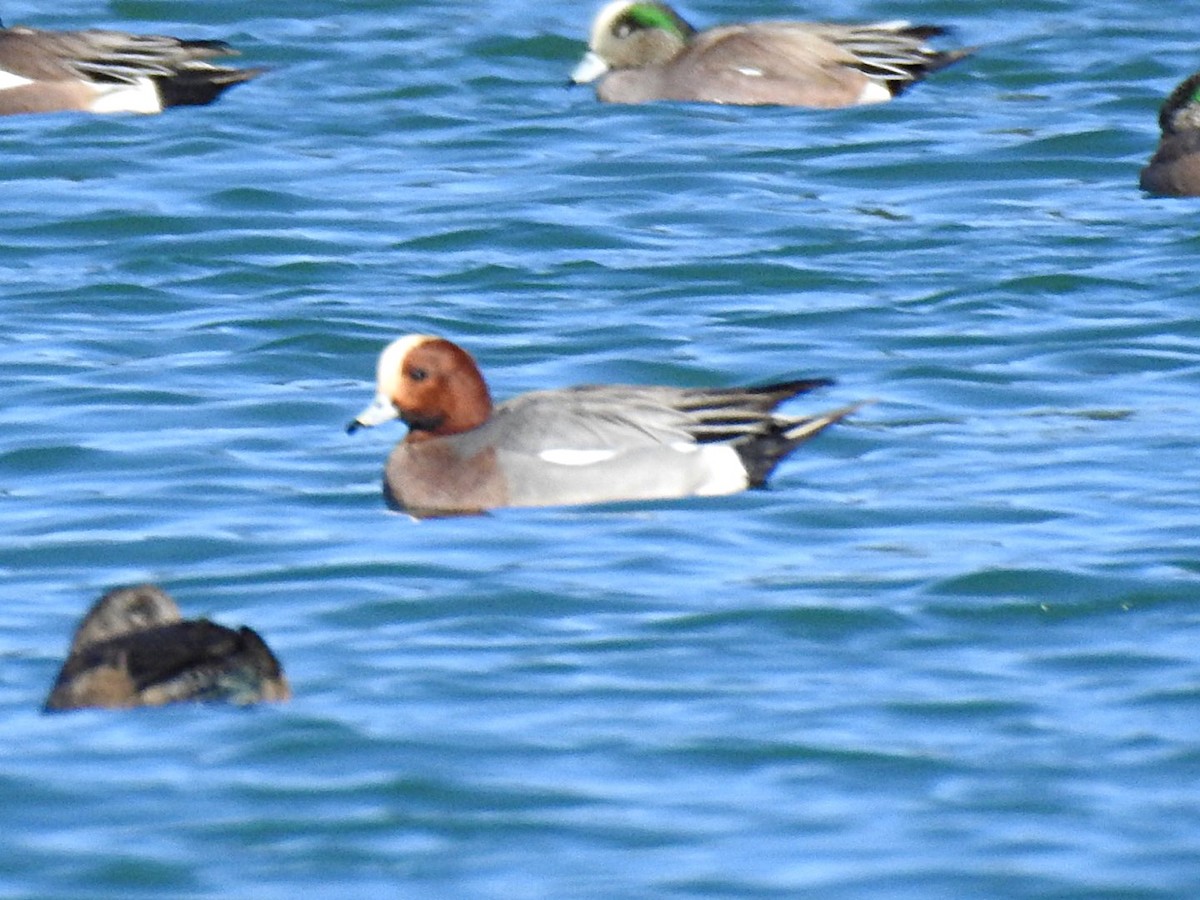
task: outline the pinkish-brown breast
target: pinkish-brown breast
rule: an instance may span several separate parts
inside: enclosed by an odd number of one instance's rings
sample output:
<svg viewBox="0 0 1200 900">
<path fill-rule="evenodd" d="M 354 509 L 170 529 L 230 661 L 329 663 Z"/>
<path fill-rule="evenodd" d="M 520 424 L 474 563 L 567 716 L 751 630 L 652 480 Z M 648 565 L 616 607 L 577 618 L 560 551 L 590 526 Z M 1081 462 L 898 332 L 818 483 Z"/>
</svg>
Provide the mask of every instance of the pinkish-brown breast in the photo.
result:
<svg viewBox="0 0 1200 900">
<path fill-rule="evenodd" d="M 509 490 L 493 449 L 487 448 L 463 459 L 445 440 L 431 438 L 417 442 L 405 442 L 396 447 L 390 456 L 385 469 L 384 491 L 390 505 L 415 515 L 446 513 L 472 513 L 507 505 L 509 501 Z"/>
</svg>

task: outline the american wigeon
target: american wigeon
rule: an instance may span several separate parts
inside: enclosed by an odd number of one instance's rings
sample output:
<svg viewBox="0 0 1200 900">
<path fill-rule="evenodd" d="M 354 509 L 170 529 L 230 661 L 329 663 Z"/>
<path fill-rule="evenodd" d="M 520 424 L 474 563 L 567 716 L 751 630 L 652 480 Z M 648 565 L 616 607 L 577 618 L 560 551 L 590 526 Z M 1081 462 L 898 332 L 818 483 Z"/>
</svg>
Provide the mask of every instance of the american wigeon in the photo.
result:
<svg viewBox="0 0 1200 900">
<path fill-rule="evenodd" d="M 1177 86 L 1162 105 L 1159 115 L 1161 134 L 1159 146 L 1140 176 L 1140 189 L 1155 194 L 1169 196 L 1200 196 L 1200 72 L 1190 76 Z"/>
<path fill-rule="evenodd" d="M 575 84 L 600 80 L 595 91 L 602 102 L 627 103 L 667 100 L 753 105 L 767 104 L 829 108 L 884 102 L 899 94 L 909 85 L 973 52 L 969 49 L 936 51 L 925 44 L 928 38 L 945 33 L 945 28 L 896 21 L 870 24 L 843 24 L 772 21 L 728 25 L 698 32 L 667 4 L 650 0 L 614 0 L 601 9 L 592 26 L 588 51 L 571 75 Z"/>
<path fill-rule="evenodd" d="M 175 602 L 157 586 L 145 584 L 114 589 L 98 599 L 76 630 L 68 654 L 44 707 L 48 711 L 91 707 L 122 708 L 188 701 L 225 701 L 240 704 L 290 699 L 290 687 L 277 659 L 257 633 L 246 627 L 235 630 L 204 620 L 183 620 Z"/>
<path fill-rule="evenodd" d="M 0 29 L 0 115 L 61 111 L 157 113 L 170 106 L 209 104 L 227 89 L 266 71 L 260 68 L 237 69 L 213 64 L 206 60 L 238 53 L 221 41 L 187 40 L 155 35 L 137 35 L 111 30 L 47 31 L 18 26 Z"/>
<path fill-rule="evenodd" d="M 832 383 L 824 378 L 742 388 L 679 388 L 660 386 L 584 386 L 527 393 L 493 406 L 488 389 L 472 356 L 449 340 L 427 335 L 409 335 L 387 345 L 378 361 L 376 399 L 348 426 L 349 431 L 399 418 L 410 428 L 406 438 L 393 450 L 385 466 L 384 493 L 390 505 L 417 516 L 471 513 L 498 507 L 568 505 L 726 494 L 763 485 L 776 465 L 801 443 L 858 408 L 850 406 L 807 417 L 785 417 L 771 413 L 784 399 Z"/>
</svg>

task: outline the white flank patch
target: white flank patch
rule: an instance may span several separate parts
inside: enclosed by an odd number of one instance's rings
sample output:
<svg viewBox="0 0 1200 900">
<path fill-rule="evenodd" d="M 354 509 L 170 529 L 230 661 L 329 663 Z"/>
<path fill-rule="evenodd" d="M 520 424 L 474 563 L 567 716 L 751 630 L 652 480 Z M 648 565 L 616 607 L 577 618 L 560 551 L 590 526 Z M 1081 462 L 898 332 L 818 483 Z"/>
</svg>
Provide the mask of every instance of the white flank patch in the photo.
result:
<svg viewBox="0 0 1200 900">
<path fill-rule="evenodd" d="M 705 472 L 704 480 L 698 483 L 694 490 L 698 496 L 715 496 L 739 492 L 747 488 L 749 483 L 747 471 L 734 447 L 724 444 L 706 444 L 698 447 Z"/>
<path fill-rule="evenodd" d="M 157 90 L 152 80 L 148 78 L 139 78 L 136 82 L 129 84 L 120 84 L 103 86 L 95 85 L 99 92 L 89 107 L 89 111 L 95 113 L 133 113 L 152 114 L 162 112 L 163 107 Z"/>
<path fill-rule="evenodd" d="M 4 70 L 0 69 L 0 90 L 5 90 L 19 87 L 34 83 L 31 79 L 26 78 Z"/>
<path fill-rule="evenodd" d="M 606 461 L 616 456 L 618 451 L 610 449 L 580 450 L 576 449 L 548 449 L 537 454 L 543 461 L 565 466 L 584 466 Z"/>
<path fill-rule="evenodd" d="M 862 105 L 886 102 L 892 100 L 893 96 L 891 92 L 884 84 L 874 81 L 868 81 L 864 87 L 858 98 L 857 103 Z"/>
<path fill-rule="evenodd" d="M 743 75 L 750 77 L 764 77 L 764 72 L 759 69 L 751 67 L 745 67 L 740 66 L 735 67 L 735 71 Z"/>
</svg>

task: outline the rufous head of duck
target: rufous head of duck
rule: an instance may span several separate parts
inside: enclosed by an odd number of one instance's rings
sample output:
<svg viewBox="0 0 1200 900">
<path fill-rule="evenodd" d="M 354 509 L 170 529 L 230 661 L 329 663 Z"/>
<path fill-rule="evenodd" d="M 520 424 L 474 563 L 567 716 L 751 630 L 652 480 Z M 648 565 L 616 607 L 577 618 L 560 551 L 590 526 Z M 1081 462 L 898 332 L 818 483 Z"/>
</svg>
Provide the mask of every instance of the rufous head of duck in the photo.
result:
<svg viewBox="0 0 1200 900">
<path fill-rule="evenodd" d="M 492 403 L 488 389 L 479 368 L 469 353 L 446 339 L 428 335 L 408 335 L 392 342 L 381 352 L 377 369 L 377 391 L 373 402 L 346 427 L 351 434 L 360 427 L 371 427 L 396 418 L 401 419 L 410 429 L 406 441 L 415 441 L 465 432 L 483 425 L 491 415 Z"/>
</svg>

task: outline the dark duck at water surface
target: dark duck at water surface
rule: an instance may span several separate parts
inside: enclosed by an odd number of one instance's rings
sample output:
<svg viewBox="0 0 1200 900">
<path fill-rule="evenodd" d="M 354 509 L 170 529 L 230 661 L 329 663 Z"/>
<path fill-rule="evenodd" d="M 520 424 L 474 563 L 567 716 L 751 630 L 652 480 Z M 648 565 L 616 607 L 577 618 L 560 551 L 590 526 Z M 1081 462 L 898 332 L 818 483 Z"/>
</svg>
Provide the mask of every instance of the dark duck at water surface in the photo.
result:
<svg viewBox="0 0 1200 900">
<path fill-rule="evenodd" d="M 145 584 L 112 589 L 96 602 L 76 630 L 68 654 L 44 707 L 48 711 L 93 707 L 123 708 L 193 701 L 225 701 L 241 705 L 290 699 L 290 688 L 279 662 L 259 635 L 250 628 L 231 629 L 204 619 L 184 620 L 176 603 L 157 586 Z"/>
</svg>

